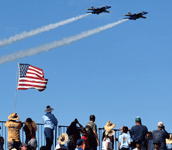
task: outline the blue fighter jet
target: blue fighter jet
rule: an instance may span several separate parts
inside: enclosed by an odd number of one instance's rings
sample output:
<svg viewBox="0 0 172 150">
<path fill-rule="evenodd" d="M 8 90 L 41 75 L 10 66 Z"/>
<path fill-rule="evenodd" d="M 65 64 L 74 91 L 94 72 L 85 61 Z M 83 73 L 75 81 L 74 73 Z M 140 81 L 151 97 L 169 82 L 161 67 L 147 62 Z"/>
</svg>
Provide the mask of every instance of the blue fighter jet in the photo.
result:
<svg viewBox="0 0 172 150">
<path fill-rule="evenodd" d="M 123 18 L 126 19 L 135 20 L 141 18 L 142 18 L 146 19 L 147 17 L 142 16 L 146 14 L 149 12 L 146 12 L 142 11 L 142 12 L 135 14 L 137 13 L 131 14 L 132 13 L 128 12 L 128 15 L 126 14 L 123 15 L 126 16 L 130 16 L 127 18 Z"/>
<path fill-rule="evenodd" d="M 103 12 L 110 13 L 110 11 L 105 10 L 111 8 L 111 6 L 106 6 L 99 8 L 98 6 L 96 10 L 92 5 L 91 8 L 92 9 L 85 9 L 88 10 L 92 10 L 92 12 L 88 12 L 86 13 L 99 14 Z"/>
</svg>

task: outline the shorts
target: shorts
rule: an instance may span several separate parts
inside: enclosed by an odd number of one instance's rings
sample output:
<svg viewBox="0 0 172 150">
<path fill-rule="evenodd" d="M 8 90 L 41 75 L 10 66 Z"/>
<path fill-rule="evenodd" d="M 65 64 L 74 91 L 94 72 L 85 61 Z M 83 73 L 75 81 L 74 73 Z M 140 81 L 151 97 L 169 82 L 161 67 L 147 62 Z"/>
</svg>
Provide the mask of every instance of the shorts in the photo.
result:
<svg viewBox="0 0 172 150">
<path fill-rule="evenodd" d="M 20 145 L 21 147 L 21 142 L 9 142 L 7 143 L 8 145 L 8 150 L 12 150 L 10 149 L 15 148 L 18 150 L 19 150 Z"/>
<path fill-rule="evenodd" d="M 37 141 L 34 137 L 33 139 L 26 139 L 26 144 L 29 146 L 36 148 L 37 146 Z"/>
</svg>

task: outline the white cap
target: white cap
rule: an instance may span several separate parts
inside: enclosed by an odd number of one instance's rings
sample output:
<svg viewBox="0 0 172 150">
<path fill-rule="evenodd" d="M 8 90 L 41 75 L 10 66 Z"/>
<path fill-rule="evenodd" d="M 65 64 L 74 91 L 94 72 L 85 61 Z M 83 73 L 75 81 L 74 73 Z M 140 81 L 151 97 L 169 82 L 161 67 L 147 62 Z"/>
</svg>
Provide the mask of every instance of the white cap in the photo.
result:
<svg viewBox="0 0 172 150">
<path fill-rule="evenodd" d="M 164 126 L 163 122 L 158 122 L 158 127 L 163 127 Z"/>
</svg>

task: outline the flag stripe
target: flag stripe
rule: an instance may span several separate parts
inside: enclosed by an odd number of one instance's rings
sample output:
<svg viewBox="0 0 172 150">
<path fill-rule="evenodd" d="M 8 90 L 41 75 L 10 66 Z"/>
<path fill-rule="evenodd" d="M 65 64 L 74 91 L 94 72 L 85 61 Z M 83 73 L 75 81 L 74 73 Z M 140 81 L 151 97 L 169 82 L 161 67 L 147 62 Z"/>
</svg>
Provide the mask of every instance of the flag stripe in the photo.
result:
<svg viewBox="0 0 172 150">
<path fill-rule="evenodd" d="M 44 81 L 34 81 L 24 80 L 22 79 L 18 81 L 21 83 L 23 82 L 34 83 L 46 84 L 48 82 Z"/>
<path fill-rule="evenodd" d="M 20 82 L 19 86 L 20 85 L 26 85 L 24 84 L 32 86 L 33 85 L 34 86 L 38 86 L 36 85 L 41 86 L 45 86 L 47 85 L 43 83 L 39 83 L 27 82 Z"/>
<path fill-rule="evenodd" d="M 33 75 L 29 76 L 31 75 L 26 75 L 26 78 L 35 79 L 42 80 L 46 80 L 43 78 L 36 77 Z"/>
<path fill-rule="evenodd" d="M 24 81 L 25 80 L 29 82 L 29 81 L 33 81 L 34 83 L 34 81 L 37 82 L 48 82 L 46 80 L 42 80 L 29 78 L 20 78 L 19 81 Z"/>
<path fill-rule="evenodd" d="M 37 85 L 31 84 L 33 85 L 29 84 L 20 84 L 17 86 L 22 87 L 24 86 L 25 87 L 29 86 L 27 87 L 34 87 L 32 88 L 36 87 L 41 88 L 45 87 L 45 85 L 41 86 L 43 85 Z"/>
<path fill-rule="evenodd" d="M 36 71 L 31 69 L 28 69 L 27 73 L 31 73 L 36 74 L 39 76 L 43 77 L 43 75 Z"/>
<path fill-rule="evenodd" d="M 37 67 L 35 67 L 31 65 L 30 64 L 30 68 L 38 71 L 39 72 L 43 73 L 43 70 Z"/>
<path fill-rule="evenodd" d="M 18 90 L 22 90 L 31 89 L 35 89 L 39 90 L 46 89 L 44 88 L 40 88 L 34 87 L 30 87 L 26 86 L 28 87 L 19 87 Z"/>
</svg>

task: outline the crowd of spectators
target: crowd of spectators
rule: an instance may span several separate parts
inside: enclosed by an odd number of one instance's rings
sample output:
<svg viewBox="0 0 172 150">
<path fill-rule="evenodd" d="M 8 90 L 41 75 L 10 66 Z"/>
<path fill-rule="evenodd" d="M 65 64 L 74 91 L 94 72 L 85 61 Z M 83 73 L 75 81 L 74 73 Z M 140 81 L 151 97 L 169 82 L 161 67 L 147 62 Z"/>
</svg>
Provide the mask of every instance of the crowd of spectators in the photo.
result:
<svg viewBox="0 0 172 150">
<path fill-rule="evenodd" d="M 121 127 L 121 134 L 118 138 L 114 138 L 114 131 L 113 129 L 116 125 L 108 121 L 104 127 L 104 130 L 102 138 L 102 145 L 101 150 L 114 150 L 114 141 L 118 141 L 118 149 L 121 150 L 172 150 L 172 137 L 165 129 L 163 122 L 158 122 L 157 129 L 152 131 L 148 132 L 148 128 L 144 125 L 142 125 L 141 117 L 135 117 L 135 125 L 130 129 L 126 126 Z M 90 115 L 89 122 L 84 126 L 81 125 L 77 119 L 71 122 L 67 129 L 66 133 L 61 134 L 58 139 L 58 143 L 55 148 L 55 150 L 97 150 L 97 146 L 99 146 L 99 141 L 97 131 L 97 126 L 95 123 L 95 115 Z M 8 140 L 7 142 L 8 150 L 37 150 L 37 141 L 36 136 L 37 126 L 35 122 L 31 118 L 27 118 L 23 124 L 20 120 L 19 117 L 16 113 L 12 113 L 8 116 L 8 120 L 5 125 L 8 131 Z M 40 150 L 51 150 L 52 145 L 54 140 L 53 133 L 57 126 L 58 122 L 56 118 L 52 113 L 54 109 L 47 105 L 45 112 L 47 112 L 42 117 L 44 125 L 44 134 L 46 141 L 46 145 L 41 146 Z M 22 127 L 26 137 L 25 143 L 21 143 L 20 136 L 20 130 Z M 0 136 L 0 150 L 3 150 L 4 138 Z"/>
</svg>

